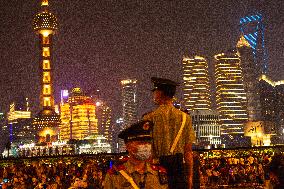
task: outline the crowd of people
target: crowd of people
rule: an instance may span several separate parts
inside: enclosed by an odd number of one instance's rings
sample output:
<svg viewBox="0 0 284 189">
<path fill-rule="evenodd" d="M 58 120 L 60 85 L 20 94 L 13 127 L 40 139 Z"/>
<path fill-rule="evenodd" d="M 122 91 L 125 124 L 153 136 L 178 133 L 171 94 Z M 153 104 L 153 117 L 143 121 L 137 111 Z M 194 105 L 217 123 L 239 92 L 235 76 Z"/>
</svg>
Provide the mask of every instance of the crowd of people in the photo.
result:
<svg viewBox="0 0 284 189">
<path fill-rule="evenodd" d="M 232 154 L 226 154 L 227 156 L 212 157 L 204 156 L 204 153 L 199 154 L 199 171 L 200 185 L 204 187 L 206 186 L 209 187 L 214 188 L 214 186 L 236 186 L 242 187 L 249 186 L 255 188 L 263 188 L 268 180 L 270 180 L 269 173 L 269 169 L 271 160 L 274 155 L 274 152 L 256 151 L 251 151 L 247 150 L 245 154 L 241 155 L 228 151 L 228 152 Z"/>
<path fill-rule="evenodd" d="M 263 185 L 265 180 L 265 170 L 269 163 L 268 159 L 261 161 L 257 157 L 249 156 L 250 157 L 238 158 L 230 158 L 212 159 L 202 160 L 201 163 L 200 176 L 201 174 L 201 183 L 208 186 L 221 185 Z"/>
<path fill-rule="evenodd" d="M 96 158 L 97 156 L 60 158 L 37 158 L 32 159 L 7 163 L 3 160 L 0 166 L 0 181 L 2 188 L 26 189 L 43 188 L 57 189 L 80 188 L 94 188 L 98 189 L 103 188 L 104 179 L 108 169 L 112 166 L 110 162 L 124 161 L 120 160 L 123 156 L 117 154 L 116 158 L 111 157 L 105 158 Z M 240 186 L 244 187 L 248 186 L 256 188 L 261 188 L 265 185 L 265 181 L 269 179 L 269 164 L 274 154 L 265 152 L 261 153 L 251 153 L 241 157 L 231 152 L 231 157 L 213 157 L 205 156 L 204 152 L 198 152 L 200 188 L 211 188 L 223 186 Z"/>
<path fill-rule="evenodd" d="M 34 189 L 47 188 L 51 189 L 94 188 L 98 189 L 102 188 L 103 178 L 106 172 L 109 167 L 109 161 L 104 161 L 87 158 L 71 158 L 67 159 L 37 159 L 8 164 L 0 168 L 0 176 L 1 184 L 2 188 L 27 189 Z"/>
</svg>

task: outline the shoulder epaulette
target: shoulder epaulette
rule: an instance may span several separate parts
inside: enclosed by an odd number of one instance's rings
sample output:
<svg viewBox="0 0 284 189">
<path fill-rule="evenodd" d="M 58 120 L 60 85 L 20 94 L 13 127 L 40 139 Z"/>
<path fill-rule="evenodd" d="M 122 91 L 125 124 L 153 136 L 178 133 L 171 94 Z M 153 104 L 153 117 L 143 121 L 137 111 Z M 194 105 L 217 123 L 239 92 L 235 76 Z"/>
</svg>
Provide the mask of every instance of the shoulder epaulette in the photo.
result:
<svg viewBox="0 0 284 189">
<path fill-rule="evenodd" d="M 128 161 L 129 157 L 130 156 L 125 156 L 121 158 L 120 161 L 122 163 L 126 163 Z"/>
<path fill-rule="evenodd" d="M 153 165 L 155 164 L 151 165 L 151 167 L 152 169 L 161 173 L 167 173 L 166 169 L 163 167 L 159 165 Z"/>
<path fill-rule="evenodd" d="M 121 165 L 115 166 L 117 171 L 124 170 L 127 168 L 122 164 Z"/>
<path fill-rule="evenodd" d="M 117 173 L 121 170 L 125 170 L 127 168 L 122 164 L 120 165 L 115 166 L 115 165 L 110 169 L 106 172 L 109 172 L 107 173 L 111 175 L 114 174 L 119 174 Z"/>
<path fill-rule="evenodd" d="M 112 168 L 108 169 L 107 173 L 111 175 L 116 174 L 117 171 L 114 169 L 114 165 Z"/>
</svg>

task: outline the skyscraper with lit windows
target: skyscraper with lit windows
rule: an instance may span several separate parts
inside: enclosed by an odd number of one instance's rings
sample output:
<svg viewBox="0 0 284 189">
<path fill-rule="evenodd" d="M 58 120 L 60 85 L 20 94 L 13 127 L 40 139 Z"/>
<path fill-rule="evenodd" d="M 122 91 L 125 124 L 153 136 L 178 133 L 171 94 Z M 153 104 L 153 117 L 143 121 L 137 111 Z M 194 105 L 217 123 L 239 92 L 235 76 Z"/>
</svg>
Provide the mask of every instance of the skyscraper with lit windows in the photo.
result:
<svg viewBox="0 0 284 189">
<path fill-rule="evenodd" d="M 137 80 L 135 79 L 127 79 L 121 81 L 122 91 L 122 114 L 124 129 L 129 126 L 133 123 L 137 121 Z"/>
<path fill-rule="evenodd" d="M 257 121 L 261 120 L 261 106 L 259 92 L 259 82 L 258 80 L 261 74 L 261 68 L 255 64 L 254 59 L 253 53 L 253 49 L 249 43 L 245 38 L 242 34 L 237 44 L 237 48 L 238 54 L 240 58 L 241 66 L 242 70 L 243 80 L 244 89 L 246 93 L 247 103 L 248 117 L 248 121 Z"/>
<path fill-rule="evenodd" d="M 96 115 L 96 105 L 94 101 L 88 96 L 84 95 L 83 91 L 79 88 L 74 88 L 71 93 L 66 103 L 61 103 L 60 107 L 61 117 L 60 136 L 60 140 L 65 141 L 72 140 L 70 139 L 82 140 L 93 135 L 98 135 L 98 121 Z"/>
<path fill-rule="evenodd" d="M 3 112 L 0 112 L 0 126 L 2 131 L 5 131 L 5 117 Z M 1 132 L 1 131 L 0 130 L 0 132 Z"/>
<path fill-rule="evenodd" d="M 242 145 L 242 141 L 244 132 L 244 123 L 248 120 L 247 107 L 246 94 L 244 90 L 242 70 L 241 65 L 240 58 L 238 54 L 234 49 L 225 53 L 215 55 L 215 69 L 216 91 L 216 95 L 217 111 L 219 112 L 221 124 L 221 132 L 222 138 L 224 143 L 230 146 L 233 145 Z"/>
<path fill-rule="evenodd" d="M 210 110 L 211 108 L 210 93 L 210 87 L 208 69 L 208 65 L 207 60 L 203 57 L 199 56 L 195 56 L 189 57 L 185 56 L 182 61 L 183 65 L 183 79 L 184 87 L 183 85 L 184 105 L 187 110 L 191 111 L 196 110 Z"/>
<path fill-rule="evenodd" d="M 33 27 L 35 31 L 39 37 L 40 61 L 39 62 L 41 80 L 40 84 L 41 88 L 40 97 L 40 104 L 41 110 L 36 116 L 33 121 L 33 125 L 38 132 L 39 137 L 39 141 L 43 141 L 48 142 L 55 141 L 59 138 L 57 137 L 58 131 L 58 126 L 60 122 L 58 114 L 54 110 L 54 103 L 53 88 L 52 81 L 53 83 L 52 70 L 52 63 L 51 65 L 52 57 L 52 37 L 57 29 L 58 25 L 57 19 L 55 15 L 49 11 L 49 4 L 48 0 L 41 0 L 41 12 L 37 14 L 34 18 L 33 23 Z"/>
<path fill-rule="evenodd" d="M 135 122 L 137 121 L 137 116 L 138 112 L 137 107 L 137 80 L 135 79 L 124 79 L 126 80 L 121 80 L 122 93 L 122 119 L 119 119 L 119 123 L 115 126 L 119 126 L 119 131 L 121 131 L 125 129 Z M 122 139 L 118 139 L 118 148 L 117 148 L 119 152 L 125 152 L 126 148 L 123 140 Z"/>
<path fill-rule="evenodd" d="M 35 141 L 35 133 L 32 124 L 31 112 L 29 108 L 28 98 L 22 98 L 16 100 L 12 103 L 10 104 L 9 111 L 7 116 L 8 124 L 9 135 L 9 139 L 11 143 L 16 144 L 31 143 Z"/>
<path fill-rule="evenodd" d="M 259 79 L 260 94 L 261 110 L 261 117 L 263 121 L 266 121 L 273 122 L 275 128 L 275 132 L 278 136 L 282 136 L 282 143 L 284 143 L 284 90 L 284 80 L 276 81 L 271 80 L 267 75 L 262 75 Z M 276 141 L 272 143 L 280 144 L 279 143 L 281 141 Z"/>
<path fill-rule="evenodd" d="M 112 112 L 110 107 L 104 102 L 100 100 L 97 100 L 96 103 L 96 114 L 98 121 L 98 131 L 100 135 L 102 135 L 107 138 L 107 141 L 110 142 L 112 141 L 111 122 L 112 115 L 111 117 Z"/>
<path fill-rule="evenodd" d="M 194 129 L 197 142 L 200 146 L 210 145 L 214 144 L 217 145 L 221 144 L 221 137 L 220 130 L 221 126 L 220 125 L 218 112 L 215 110 L 195 110 L 190 112 L 190 113 L 192 120 L 192 125 Z"/>
</svg>

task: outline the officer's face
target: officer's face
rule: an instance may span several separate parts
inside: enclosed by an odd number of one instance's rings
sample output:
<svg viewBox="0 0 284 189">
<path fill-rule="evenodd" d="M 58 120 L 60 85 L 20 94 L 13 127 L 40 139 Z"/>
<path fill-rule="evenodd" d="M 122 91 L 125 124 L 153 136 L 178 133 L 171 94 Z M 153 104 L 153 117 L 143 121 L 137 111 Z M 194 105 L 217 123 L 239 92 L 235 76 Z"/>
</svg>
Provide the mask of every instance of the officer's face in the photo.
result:
<svg viewBox="0 0 284 189">
<path fill-rule="evenodd" d="M 126 147 L 130 155 L 131 156 L 138 160 L 142 160 L 142 161 L 146 160 L 150 158 L 152 153 L 151 152 L 151 143 L 147 141 L 131 141 L 126 143 Z"/>
<path fill-rule="evenodd" d="M 160 104 L 161 103 L 161 99 L 163 95 L 163 92 L 159 90 L 154 90 L 153 93 L 153 100 L 155 104 Z"/>
</svg>

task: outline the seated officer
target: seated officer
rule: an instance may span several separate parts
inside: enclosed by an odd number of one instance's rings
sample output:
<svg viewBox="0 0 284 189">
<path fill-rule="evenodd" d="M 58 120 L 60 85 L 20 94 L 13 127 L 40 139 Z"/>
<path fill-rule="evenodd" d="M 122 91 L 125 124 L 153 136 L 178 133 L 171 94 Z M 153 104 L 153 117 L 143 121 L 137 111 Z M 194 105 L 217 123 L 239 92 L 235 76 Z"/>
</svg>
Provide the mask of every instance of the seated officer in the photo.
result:
<svg viewBox="0 0 284 189">
<path fill-rule="evenodd" d="M 152 127 L 152 123 L 148 121 L 142 121 L 132 125 L 128 128 L 121 132 L 118 137 L 124 140 L 127 150 L 129 154 L 129 158 L 126 163 L 119 166 L 113 166 L 108 172 L 105 178 L 104 187 L 106 189 L 118 189 L 122 188 L 141 189 L 161 189 L 168 188 L 167 181 L 167 175 L 165 169 L 159 166 L 151 164 L 152 159 L 151 148 L 151 142 L 152 138 L 150 134 L 150 130 Z"/>
</svg>

